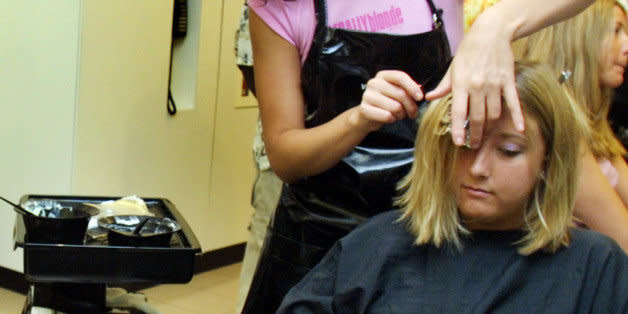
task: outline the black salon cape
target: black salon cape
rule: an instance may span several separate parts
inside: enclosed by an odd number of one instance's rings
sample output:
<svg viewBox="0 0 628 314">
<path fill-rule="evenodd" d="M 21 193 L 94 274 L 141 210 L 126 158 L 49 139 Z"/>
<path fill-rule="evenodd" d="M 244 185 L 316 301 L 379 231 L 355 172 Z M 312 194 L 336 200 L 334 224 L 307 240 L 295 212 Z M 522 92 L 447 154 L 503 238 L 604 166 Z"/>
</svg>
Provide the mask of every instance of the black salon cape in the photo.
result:
<svg viewBox="0 0 628 314">
<path fill-rule="evenodd" d="M 570 247 L 553 254 L 537 253 L 527 257 L 519 255 L 512 242 L 520 238 L 521 232 L 508 231 L 504 232 L 474 232 L 472 238 L 465 238 L 463 251 L 447 248 L 438 249 L 430 245 L 416 246 L 412 235 L 396 220 L 399 216 L 398 212 L 388 212 L 376 216 L 337 242 L 324 258 L 285 298 L 278 313 L 533 313 L 628 313 L 628 257 L 613 240 L 592 231 L 573 229 Z"/>
</svg>

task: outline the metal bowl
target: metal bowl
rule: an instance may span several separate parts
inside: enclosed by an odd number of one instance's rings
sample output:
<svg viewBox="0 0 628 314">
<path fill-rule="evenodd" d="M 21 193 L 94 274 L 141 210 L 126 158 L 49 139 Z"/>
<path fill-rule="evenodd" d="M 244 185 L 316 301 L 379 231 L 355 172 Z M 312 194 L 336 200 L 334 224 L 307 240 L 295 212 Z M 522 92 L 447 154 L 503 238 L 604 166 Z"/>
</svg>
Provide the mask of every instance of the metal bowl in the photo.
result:
<svg viewBox="0 0 628 314">
<path fill-rule="evenodd" d="M 99 218 L 98 223 L 99 227 L 106 229 L 109 245 L 118 246 L 158 246 L 165 247 L 170 246 L 170 242 L 173 234 L 181 229 L 180 225 L 174 220 L 164 217 L 157 217 L 141 215 L 117 215 Z"/>
<path fill-rule="evenodd" d="M 91 217 L 98 214 L 98 209 L 89 206 L 81 205 L 66 206 L 60 203 L 48 200 L 31 200 L 22 205 L 27 211 L 17 211 L 22 215 L 26 232 L 25 236 L 27 241 L 37 243 L 74 244 L 83 244 L 88 223 Z"/>
</svg>

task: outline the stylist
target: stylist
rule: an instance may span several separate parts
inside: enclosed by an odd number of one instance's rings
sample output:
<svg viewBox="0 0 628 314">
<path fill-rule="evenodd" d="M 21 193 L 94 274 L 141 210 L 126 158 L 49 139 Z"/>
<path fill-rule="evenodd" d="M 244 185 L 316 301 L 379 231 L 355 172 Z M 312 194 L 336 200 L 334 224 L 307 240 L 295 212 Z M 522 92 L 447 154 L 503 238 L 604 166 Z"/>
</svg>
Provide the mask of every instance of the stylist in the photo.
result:
<svg viewBox="0 0 628 314">
<path fill-rule="evenodd" d="M 458 50 L 458 56 L 451 63 L 451 52 L 457 45 L 462 29 L 462 0 L 421 1 L 399 0 L 382 4 L 378 1 L 354 2 L 333 0 L 323 1 L 249 0 L 251 35 L 255 60 L 255 80 L 263 128 L 263 137 L 272 169 L 285 182 L 282 193 L 245 307 L 244 312 L 273 311 L 289 288 L 311 268 L 334 242 L 368 217 L 390 208 L 396 182 L 406 173 L 411 164 L 417 115 L 426 90 L 428 99 L 438 98 L 453 89 L 452 134 L 456 145 L 465 143 L 464 120 L 470 119 L 470 145 L 478 146 L 485 120 L 496 120 L 501 112 L 503 94 L 518 130 L 524 127 L 514 85 L 513 62 L 510 41 L 575 13 L 584 8 L 592 0 L 504 0 L 484 12 L 476 21 Z"/>
</svg>

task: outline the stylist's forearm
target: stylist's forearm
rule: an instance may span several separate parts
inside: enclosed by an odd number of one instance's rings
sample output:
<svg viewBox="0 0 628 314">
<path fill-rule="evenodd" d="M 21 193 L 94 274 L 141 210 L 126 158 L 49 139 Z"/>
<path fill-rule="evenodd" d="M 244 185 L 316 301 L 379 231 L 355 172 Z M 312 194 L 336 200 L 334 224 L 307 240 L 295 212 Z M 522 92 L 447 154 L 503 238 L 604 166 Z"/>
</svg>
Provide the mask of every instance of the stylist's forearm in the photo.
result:
<svg viewBox="0 0 628 314">
<path fill-rule="evenodd" d="M 583 10 L 596 0 L 502 0 L 485 10 L 473 24 L 484 27 L 488 26 L 494 29 L 499 29 L 512 34 L 510 40 L 514 40 L 528 35 L 540 29 L 575 15 Z"/>
<path fill-rule="evenodd" d="M 274 137 L 264 137 L 268 156 L 274 172 L 284 181 L 290 183 L 305 177 L 318 174 L 333 167 L 357 145 L 361 142 L 370 130 L 364 123 L 353 118 L 356 107 L 346 111 L 327 123 L 313 128 L 287 130 L 278 134 Z"/>
</svg>

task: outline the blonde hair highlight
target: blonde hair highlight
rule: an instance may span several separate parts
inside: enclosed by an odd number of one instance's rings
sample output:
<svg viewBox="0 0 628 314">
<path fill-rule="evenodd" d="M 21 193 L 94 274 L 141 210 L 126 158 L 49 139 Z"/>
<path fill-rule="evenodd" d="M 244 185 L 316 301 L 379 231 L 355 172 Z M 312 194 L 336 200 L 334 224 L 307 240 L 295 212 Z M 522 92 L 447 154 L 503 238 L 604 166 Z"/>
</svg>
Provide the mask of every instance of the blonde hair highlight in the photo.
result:
<svg viewBox="0 0 628 314">
<path fill-rule="evenodd" d="M 526 119 L 534 119 L 538 124 L 546 149 L 546 158 L 543 179 L 538 182 L 527 209 L 524 213 L 526 235 L 518 242 L 520 254 L 527 255 L 540 250 L 552 252 L 569 243 L 569 229 L 575 198 L 580 138 L 585 131 L 586 120 L 570 102 L 559 85 L 558 78 L 553 77 L 547 68 L 538 63 L 518 62 L 515 67 L 517 87 L 522 108 Z M 462 248 L 461 236 L 471 233 L 465 227 L 460 218 L 452 186 L 453 171 L 459 148 L 453 144 L 449 130 L 449 114 L 452 100 L 451 95 L 431 104 L 422 118 L 415 145 L 414 162 L 410 172 L 399 183 L 400 196 L 396 201 L 402 211 L 401 220 L 406 222 L 408 228 L 416 237 L 415 244 L 432 244 L 438 247 L 444 244 L 450 243 L 457 247 Z"/>
</svg>

